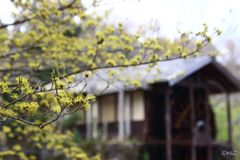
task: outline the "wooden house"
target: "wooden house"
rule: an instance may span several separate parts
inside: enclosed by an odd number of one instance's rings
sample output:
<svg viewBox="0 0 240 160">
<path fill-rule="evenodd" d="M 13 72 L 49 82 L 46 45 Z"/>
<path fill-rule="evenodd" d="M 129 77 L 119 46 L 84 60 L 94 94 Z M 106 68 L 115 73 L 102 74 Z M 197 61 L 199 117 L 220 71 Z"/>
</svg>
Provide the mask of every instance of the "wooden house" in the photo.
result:
<svg viewBox="0 0 240 160">
<path fill-rule="evenodd" d="M 97 92 L 104 90 L 103 94 L 97 97 L 97 101 L 86 114 L 86 121 L 78 127 L 87 138 L 94 138 L 117 139 L 122 140 L 131 138 L 136 139 L 141 143 L 144 149 L 149 155 L 151 160 L 206 160 L 219 159 L 221 155 L 221 148 L 231 149 L 232 143 L 232 135 L 230 107 L 230 102 L 229 97 L 231 93 L 240 91 L 240 82 L 223 66 L 212 57 L 202 57 L 185 59 L 178 59 L 159 63 L 154 66 L 152 70 L 146 70 L 147 66 L 132 67 L 120 71 L 120 76 L 125 76 L 128 78 L 139 78 L 142 84 L 141 87 L 127 86 L 120 82 L 114 82 L 108 87 L 102 77 L 94 77 L 91 83 L 86 87 L 86 91 Z M 209 95 L 224 94 L 226 99 L 227 117 L 228 139 L 227 143 L 219 143 L 215 140 L 217 131 L 214 113 L 212 107 L 209 102 Z M 106 71 L 97 71 L 103 78 Z"/>
</svg>

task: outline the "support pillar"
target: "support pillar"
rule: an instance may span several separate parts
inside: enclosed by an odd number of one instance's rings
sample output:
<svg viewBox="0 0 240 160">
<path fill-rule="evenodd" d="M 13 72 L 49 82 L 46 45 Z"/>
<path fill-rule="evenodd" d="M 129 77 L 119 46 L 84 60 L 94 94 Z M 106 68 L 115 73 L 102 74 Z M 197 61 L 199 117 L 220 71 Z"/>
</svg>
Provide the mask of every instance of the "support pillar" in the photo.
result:
<svg viewBox="0 0 240 160">
<path fill-rule="evenodd" d="M 211 106 L 209 104 L 209 98 L 208 100 L 209 94 L 209 90 L 207 86 L 205 87 L 206 93 L 206 101 L 204 105 L 205 105 L 206 119 L 207 127 L 207 131 L 208 135 L 209 135 L 207 139 L 208 155 L 208 160 L 212 160 L 212 153 L 213 155 L 212 151 L 213 153 L 212 149 L 213 151 L 212 146 L 212 138 L 213 138 L 211 133 L 211 129 L 210 114 Z"/>
<path fill-rule="evenodd" d="M 190 101 L 190 109 L 191 113 L 190 111 L 191 115 L 191 130 L 192 134 L 191 141 L 192 139 L 191 152 L 191 160 L 196 160 L 196 142 L 195 127 L 195 123 L 196 119 L 195 114 L 195 105 L 194 94 L 194 90 L 193 86 L 190 86 L 189 92 L 190 96 L 189 95 Z"/>
<path fill-rule="evenodd" d="M 165 100 L 166 106 L 165 111 L 165 115 L 166 131 L 166 154 L 167 160 L 172 160 L 172 142 L 171 127 L 172 129 L 171 122 L 171 111 L 170 96 L 170 89 L 167 89 L 166 92 Z"/>
<path fill-rule="evenodd" d="M 228 134 L 228 143 L 231 148 L 232 146 L 232 129 L 231 114 L 231 106 L 230 99 L 230 95 L 228 92 L 226 95 L 226 100 L 227 114 L 227 120 Z"/>
<path fill-rule="evenodd" d="M 118 94 L 118 137 L 119 141 L 120 141 L 124 139 L 124 114 L 123 116 L 124 112 L 124 91 L 122 90 L 120 90 Z"/>
<path fill-rule="evenodd" d="M 95 140 L 98 136 L 98 103 L 96 102 L 92 104 L 92 136 Z"/>
<path fill-rule="evenodd" d="M 86 112 L 86 137 L 87 139 L 91 139 L 92 137 L 92 107 L 90 107 Z"/>
<path fill-rule="evenodd" d="M 125 128 L 125 133 L 126 137 L 130 137 L 131 133 L 131 109 L 130 94 L 125 94 L 125 98 L 124 102 L 125 100 L 124 107 L 124 116 L 125 126 L 124 124 Z"/>
</svg>

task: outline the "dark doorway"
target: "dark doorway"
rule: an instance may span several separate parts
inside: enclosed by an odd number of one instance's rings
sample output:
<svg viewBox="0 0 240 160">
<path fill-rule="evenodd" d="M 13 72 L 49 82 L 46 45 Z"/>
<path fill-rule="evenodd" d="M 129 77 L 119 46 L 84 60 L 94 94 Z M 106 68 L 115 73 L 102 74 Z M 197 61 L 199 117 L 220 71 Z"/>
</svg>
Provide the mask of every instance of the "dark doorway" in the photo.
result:
<svg viewBox="0 0 240 160">
<path fill-rule="evenodd" d="M 164 118 L 165 112 L 165 98 L 164 94 L 158 93 L 151 93 L 146 97 L 148 97 L 150 104 L 148 110 L 148 119 L 149 117 L 148 124 L 148 137 L 155 140 L 165 140 L 165 116 Z"/>
</svg>

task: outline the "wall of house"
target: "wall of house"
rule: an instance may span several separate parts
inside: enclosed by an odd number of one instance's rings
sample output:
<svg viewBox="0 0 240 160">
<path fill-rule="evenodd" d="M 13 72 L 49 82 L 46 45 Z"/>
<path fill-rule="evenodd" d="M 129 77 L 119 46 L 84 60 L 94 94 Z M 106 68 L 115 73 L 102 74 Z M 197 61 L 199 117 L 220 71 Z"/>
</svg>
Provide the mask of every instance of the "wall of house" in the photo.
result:
<svg viewBox="0 0 240 160">
<path fill-rule="evenodd" d="M 100 122 L 108 123 L 111 122 L 115 122 L 117 120 L 116 109 L 117 108 L 116 105 L 117 105 L 116 100 L 116 95 L 105 95 L 107 96 L 103 96 L 99 98 L 99 104 L 100 118 Z"/>
<path fill-rule="evenodd" d="M 101 135 L 106 138 L 113 137 L 117 135 L 121 138 L 120 133 L 123 133 L 123 137 L 127 137 L 131 136 L 134 129 L 132 127 L 136 128 L 135 123 L 142 122 L 145 118 L 144 94 L 144 92 L 139 90 L 139 91 L 124 92 L 124 101 L 122 110 L 121 115 L 117 111 L 121 109 L 117 107 L 119 104 L 118 101 L 118 94 L 105 95 L 97 98 L 97 102 L 92 104 L 92 107 L 87 111 L 85 115 L 86 121 L 85 120 L 86 126 L 86 137 L 91 138 L 96 138 Z M 118 120 L 118 116 L 122 116 L 120 123 Z M 132 122 L 135 124 L 132 126 Z M 98 133 L 100 130 L 100 134 Z"/>
<path fill-rule="evenodd" d="M 140 121 L 144 120 L 145 116 L 144 101 L 144 95 L 143 91 L 132 91 L 134 92 L 126 93 L 125 92 L 124 101 L 124 117 L 125 121 L 130 121 L 128 120 L 135 121 Z M 98 110 L 100 115 L 99 118 L 100 118 L 99 121 L 102 122 L 108 123 L 111 122 L 116 122 L 117 120 L 117 95 L 115 94 L 113 95 L 108 95 L 100 97 L 99 100 L 98 105 L 99 103 L 99 110 Z"/>
<path fill-rule="evenodd" d="M 134 91 L 132 97 L 132 103 L 133 101 L 132 108 L 132 115 L 131 120 L 134 121 L 140 121 L 145 119 L 145 115 L 144 102 L 144 95 L 143 91 Z"/>
</svg>

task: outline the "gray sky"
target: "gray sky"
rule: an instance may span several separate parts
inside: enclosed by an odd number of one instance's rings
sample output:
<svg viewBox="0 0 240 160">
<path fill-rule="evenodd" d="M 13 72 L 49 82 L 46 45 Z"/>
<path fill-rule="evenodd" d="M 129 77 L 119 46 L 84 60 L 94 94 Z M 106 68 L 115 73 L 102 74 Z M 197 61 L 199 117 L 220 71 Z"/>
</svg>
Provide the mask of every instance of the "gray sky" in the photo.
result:
<svg viewBox="0 0 240 160">
<path fill-rule="evenodd" d="M 184 31 L 191 31 L 195 32 L 200 30 L 203 23 L 207 23 L 210 29 L 217 28 L 221 29 L 224 33 L 219 37 L 215 37 L 213 42 L 222 52 L 226 52 L 225 43 L 227 40 L 231 40 L 238 44 L 240 43 L 240 0 L 139 0 L 126 1 L 117 2 L 120 0 L 112 0 L 109 3 L 109 0 L 105 0 L 104 8 L 113 9 L 110 21 L 113 22 L 117 20 L 121 20 L 126 23 L 129 28 L 134 29 L 141 25 L 146 25 L 152 24 L 156 22 L 160 25 L 159 35 L 165 36 L 170 38 L 178 36 L 177 30 Z"/>
<path fill-rule="evenodd" d="M 201 28 L 203 23 L 207 23 L 210 29 L 213 28 L 218 28 L 222 30 L 223 34 L 219 37 L 214 38 L 213 42 L 222 52 L 226 52 L 225 43 L 227 40 L 231 40 L 238 44 L 240 43 L 240 1 L 238 0 L 168 0 L 103 0 L 102 4 L 98 11 L 102 11 L 106 9 L 110 9 L 113 10 L 108 20 L 112 23 L 116 23 L 120 21 L 124 22 L 131 31 L 137 30 L 138 26 L 147 26 L 151 24 L 157 23 L 160 28 L 158 35 L 165 36 L 171 38 L 177 37 L 177 31 L 179 30 L 184 32 L 187 31 L 199 31 Z M 9 0 L 2 0 L 0 6 L 0 17 L 3 22 L 11 22 L 12 20 L 10 14 L 14 9 Z M 90 1 L 84 0 L 86 2 Z"/>
</svg>

